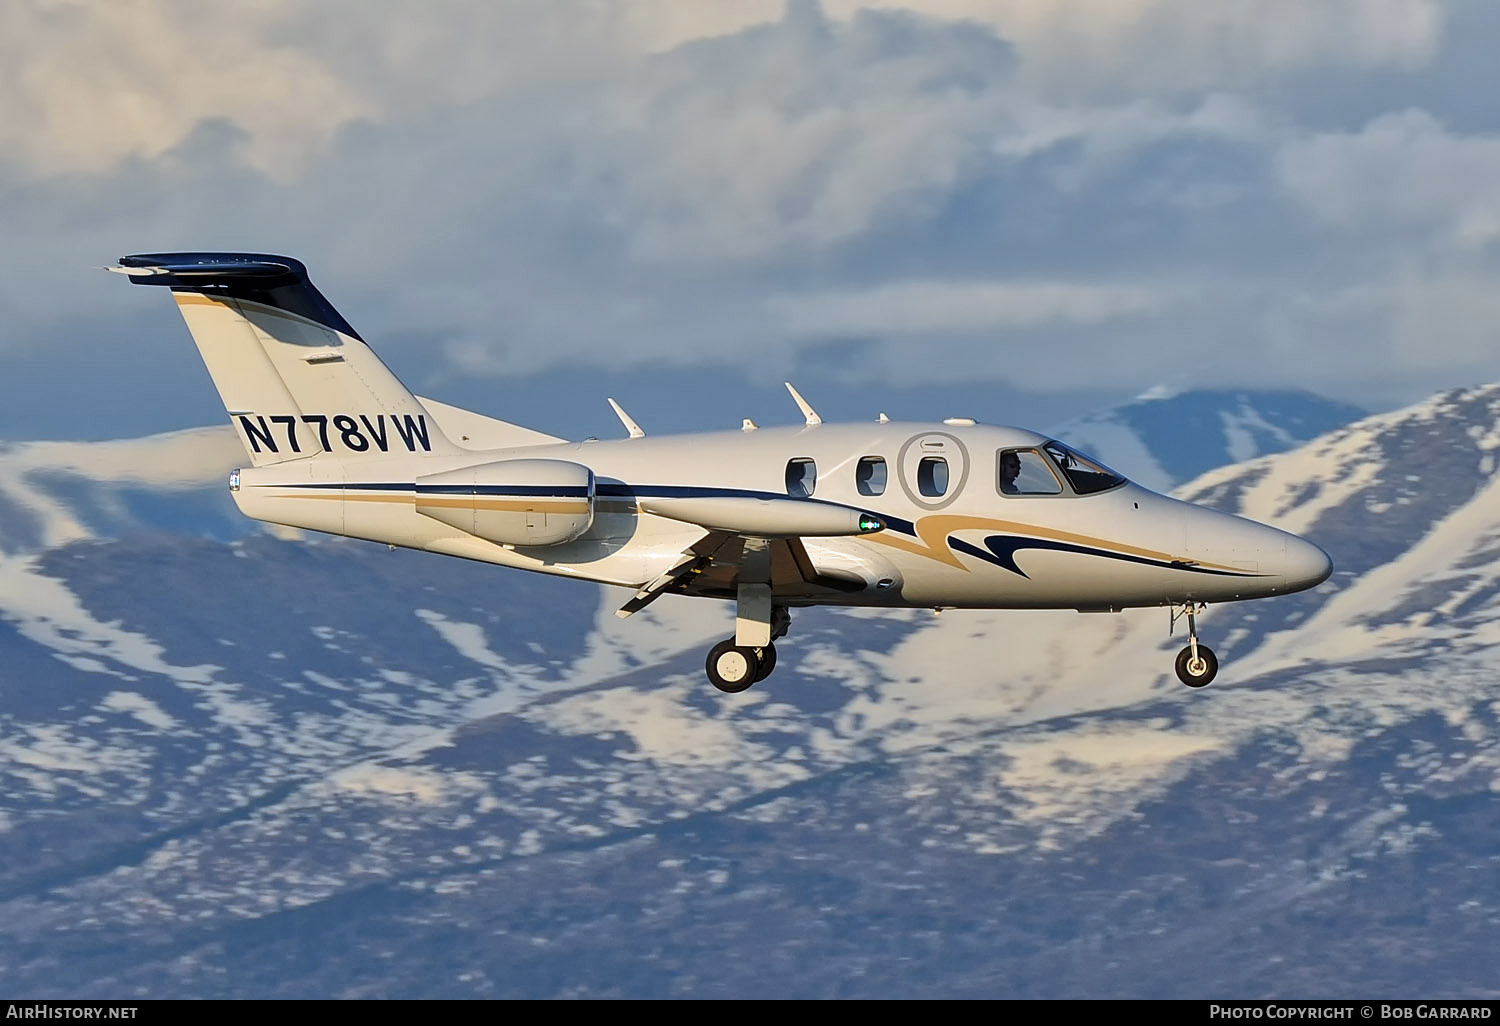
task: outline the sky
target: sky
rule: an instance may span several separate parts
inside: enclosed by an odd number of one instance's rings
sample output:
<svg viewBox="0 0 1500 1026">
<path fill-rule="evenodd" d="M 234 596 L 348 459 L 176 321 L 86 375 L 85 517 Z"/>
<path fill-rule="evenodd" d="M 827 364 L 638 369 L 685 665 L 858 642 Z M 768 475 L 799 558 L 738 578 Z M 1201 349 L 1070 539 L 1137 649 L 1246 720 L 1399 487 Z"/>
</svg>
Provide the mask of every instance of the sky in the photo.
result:
<svg viewBox="0 0 1500 1026">
<path fill-rule="evenodd" d="M 779 384 L 790 378 L 826 416 L 959 416 L 1043 426 L 1158 387 L 1304 388 L 1376 410 L 1417 400 L 1440 389 L 1500 379 L 1500 104 L 1500 6 L 1483 0 L 688 0 L 429 0 L 420 6 L 395 0 L 5 0 L 0 26 L 0 438 L 111 438 L 219 422 L 223 412 L 171 303 L 98 269 L 126 253 L 217 248 L 289 254 L 305 261 L 316 284 L 414 391 L 570 437 L 621 432 L 603 399 L 615 395 L 649 432 L 800 420 Z"/>
</svg>

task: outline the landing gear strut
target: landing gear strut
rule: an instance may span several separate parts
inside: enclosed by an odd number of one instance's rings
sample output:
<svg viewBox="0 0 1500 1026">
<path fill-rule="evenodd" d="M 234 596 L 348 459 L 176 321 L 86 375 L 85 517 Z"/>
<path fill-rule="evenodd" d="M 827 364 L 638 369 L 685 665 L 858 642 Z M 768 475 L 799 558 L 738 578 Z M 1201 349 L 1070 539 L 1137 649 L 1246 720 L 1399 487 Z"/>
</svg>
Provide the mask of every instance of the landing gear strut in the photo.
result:
<svg viewBox="0 0 1500 1026">
<path fill-rule="evenodd" d="M 708 654 L 705 667 L 707 677 L 716 688 L 727 693 L 739 693 L 769 676 L 777 663 L 777 652 L 774 643 L 775 639 L 786 635 L 790 624 L 790 616 L 785 607 L 776 606 L 771 609 L 770 622 L 770 640 L 763 645 L 740 645 L 737 638 L 728 639 L 714 646 Z"/>
<path fill-rule="evenodd" d="M 1180 681 L 1190 688 L 1201 688 L 1212 682 L 1216 675 L 1219 661 L 1211 648 L 1198 642 L 1196 627 L 1196 614 L 1206 608 L 1200 603 L 1188 602 L 1179 607 L 1172 606 L 1169 631 L 1174 630 L 1177 620 L 1183 616 L 1187 617 L 1189 632 L 1189 644 L 1180 651 L 1175 662 L 1175 671 Z"/>
</svg>

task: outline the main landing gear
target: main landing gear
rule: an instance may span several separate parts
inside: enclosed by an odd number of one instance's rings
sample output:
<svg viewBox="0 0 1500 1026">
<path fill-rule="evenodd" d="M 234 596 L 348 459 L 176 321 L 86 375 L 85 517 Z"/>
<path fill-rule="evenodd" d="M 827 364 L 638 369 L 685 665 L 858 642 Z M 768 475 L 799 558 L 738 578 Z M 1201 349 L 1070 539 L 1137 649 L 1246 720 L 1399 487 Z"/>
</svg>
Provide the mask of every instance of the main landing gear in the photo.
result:
<svg viewBox="0 0 1500 1026">
<path fill-rule="evenodd" d="M 1196 627 L 1196 614 L 1205 608 L 1202 604 L 1190 602 L 1171 608 L 1171 620 L 1169 631 L 1174 630 L 1177 620 L 1185 615 L 1189 629 L 1189 644 L 1180 651 L 1175 661 L 1175 671 L 1180 681 L 1190 688 L 1201 688 L 1212 682 L 1218 670 L 1218 660 L 1212 649 L 1198 642 Z"/>
<path fill-rule="evenodd" d="M 786 635 L 790 622 L 790 616 L 786 609 L 780 606 L 772 608 L 770 620 L 770 639 L 762 645 L 738 645 L 739 637 L 728 639 L 714 646 L 708 654 L 705 667 L 708 679 L 719 690 L 731 694 L 741 692 L 770 675 L 777 662 L 777 653 L 774 643 L 775 639 Z"/>
</svg>

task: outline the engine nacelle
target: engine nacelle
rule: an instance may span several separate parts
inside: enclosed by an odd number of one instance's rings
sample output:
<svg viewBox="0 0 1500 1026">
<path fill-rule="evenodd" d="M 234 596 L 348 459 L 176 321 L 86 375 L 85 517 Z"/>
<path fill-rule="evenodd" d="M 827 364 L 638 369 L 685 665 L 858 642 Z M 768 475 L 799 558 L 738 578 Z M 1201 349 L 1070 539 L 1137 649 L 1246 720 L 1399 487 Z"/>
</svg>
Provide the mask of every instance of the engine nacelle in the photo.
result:
<svg viewBox="0 0 1500 1026">
<path fill-rule="evenodd" d="M 583 535 L 592 525 L 595 507 L 595 478 L 590 468 L 567 461 L 543 459 L 520 459 L 499 461 L 417 478 L 415 508 L 422 514 L 489 541 L 512 546 L 549 546 L 569 542 Z"/>
</svg>

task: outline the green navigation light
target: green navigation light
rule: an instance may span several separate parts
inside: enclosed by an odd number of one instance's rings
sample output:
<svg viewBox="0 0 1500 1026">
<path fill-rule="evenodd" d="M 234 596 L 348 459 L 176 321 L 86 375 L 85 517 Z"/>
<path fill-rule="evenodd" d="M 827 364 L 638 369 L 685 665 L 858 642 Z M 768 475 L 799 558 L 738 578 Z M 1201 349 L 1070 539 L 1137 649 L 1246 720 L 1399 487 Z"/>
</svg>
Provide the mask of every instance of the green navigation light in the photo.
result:
<svg viewBox="0 0 1500 1026">
<path fill-rule="evenodd" d="M 858 523 L 859 531 L 867 533 L 883 530 L 885 526 L 884 522 L 878 518 L 870 515 L 862 515 Z"/>
</svg>

